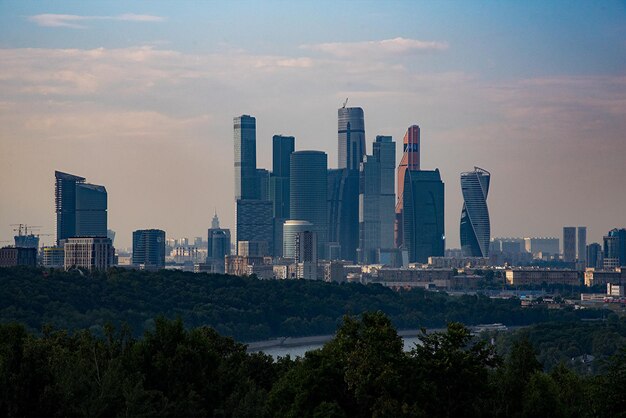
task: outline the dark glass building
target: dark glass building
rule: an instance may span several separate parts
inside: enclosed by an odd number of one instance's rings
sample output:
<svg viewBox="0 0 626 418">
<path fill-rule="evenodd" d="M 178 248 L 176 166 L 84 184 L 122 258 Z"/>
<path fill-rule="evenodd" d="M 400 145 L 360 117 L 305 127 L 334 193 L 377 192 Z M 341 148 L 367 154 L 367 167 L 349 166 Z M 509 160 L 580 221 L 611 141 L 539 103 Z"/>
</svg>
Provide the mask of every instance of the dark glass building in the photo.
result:
<svg viewBox="0 0 626 418">
<path fill-rule="evenodd" d="M 404 175 L 403 216 L 403 248 L 407 250 L 409 262 L 427 263 L 429 256 L 436 256 L 443 257 L 445 252 L 444 203 L 444 186 L 438 169 L 431 171 L 419 171 L 407 170 Z"/>
<path fill-rule="evenodd" d="M 55 171 L 55 200 L 56 222 L 56 239 L 57 245 L 63 240 L 70 237 L 76 236 L 76 185 L 85 182 L 85 178 L 65 173 L 59 171 Z"/>
<path fill-rule="evenodd" d="M 260 199 L 258 187 L 256 159 L 256 119 L 248 114 L 233 118 L 234 130 L 234 157 L 235 179 L 235 199 Z"/>
<path fill-rule="evenodd" d="M 309 221 L 312 225 L 311 230 L 317 233 L 318 255 L 324 259 L 328 238 L 327 187 L 327 154 L 320 151 L 298 151 L 291 154 L 290 167 L 290 219 L 295 220 Z"/>
<path fill-rule="evenodd" d="M 237 200 L 236 205 L 236 241 L 265 241 L 272 252 L 273 248 L 273 206 L 271 201 L 257 200 L 245 199 L 247 200 Z"/>
<path fill-rule="evenodd" d="M 328 241 L 338 245 L 340 249 L 341 260 L 356 261 L 358 244 L 359 244 L 359 171 L 350 170 L 345 169 L 334 169 L 328 170 Z"/>
<path fill-rule="evenodd" d="M 225 256 L 230 255 L 231 247 L 231 234 L 229 229 L 224 229 L 220 228 L 218 215 L 216 213 L 212 220 L 212 224 L 210 229 L 208 229 L 207 250 L 207 256 L 206 263 L 212 266 L 210 272 L 219 273 L 225 273 Z"/>
<path fill-rule="evenodd" d="M 403 154 L 397 169 L 397 198 L 395 214 L 394 231 L 394 237 L 395 247 L 400 248 L 403 244 L 404 240 L 403 235 L 403 210 L 404 182 L 406 170 L 420 170 L 420 129 L 418 125 L 412 125 L 407 130 L 403 139 Z"/>
<path fill-rule="evenodd" d="M 464 201 L 461 213 L 460 230 L 460 239 L 463 256 L 468 257 L 489 257 L 490 235 L 490 222 L 489 213 L 486 201 L 489 189 L 490 181 L 490 173 L 482 168 L 475 167 L 474 171 L 461 173 L 461 189 Z"/>
<path fill-rule="evenodd" d="M 142 266 L 147 269 L 162 269 L 165 265 L 165 231 L 157 229 L 148 229 L 144 230 L 137 230 L 133 232 L 133 245 L 132 262 L 134 266 Z"/>
<path fill-rule="evenodd" d="M 358 171 L 360 163 L 366 154 L 364 115 L 363 109 L 359 107 L 343 107 L 338 110 L 338 168 L 345 168 Z"/>
<path fill-rule="evenodd" d="M 290 218 L 290 158 L 295 149 L 295 138 L 291 136 L 274 135 L 272 139 L 273 163 L 272 171 L 270 179 L 270 198 L 273 204 L 274 228 L 274 256 L 281 256 L 283 247 L 283 223 Z"/>
</svg>

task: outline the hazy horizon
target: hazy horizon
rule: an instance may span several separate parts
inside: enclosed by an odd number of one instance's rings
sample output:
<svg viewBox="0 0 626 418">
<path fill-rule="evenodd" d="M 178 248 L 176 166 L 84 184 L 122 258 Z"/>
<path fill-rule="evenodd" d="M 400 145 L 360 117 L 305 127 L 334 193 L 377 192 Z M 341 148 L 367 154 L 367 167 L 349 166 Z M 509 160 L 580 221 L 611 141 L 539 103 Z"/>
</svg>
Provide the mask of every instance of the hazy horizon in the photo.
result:
<svg viewBox="0 0 626 418">
<path fill-rule="evenodd" d="M 622 2 L 350 2 L 97 2 L 5 1 L 0 3 L 0 167 L 0 246 L 12 243 L 12 224 L 42 225 L 42 243 L 52 244 L 55 232 L 54 170 L 85 176 L 88 182 L 105 186 L 108 192 L 108 224 L 116 233 L 116 247 L 130 247 L 133 229 L 162 228 L 170 238 L 205 236 L 215 209 L 223 227 L 234 229 L 233 117 L 249 113 L 257 118 L 257 167 L 271 169 L 271 139 L 274 134 L 294 135 L 297 150 L 316 149 L 328 153 L 329 168 L 337 167 L 337 110 L 348 97 L 348 106 L 364 108 L 368 155 L 376 135 L 391 135 L 397 144 L 399 162 L 403 135 L 411 124 L 421 127 L 421 168 L 440 170 L 445 186 L 447 248 L 458 248 L 461 206 L 460 173 L 479 165 L 492 173 L 488 201 L 492 236 L 562 236 L 562 226 L 588 226 L 587 243 L 598 242 L 613 227 L 626 227 L 626 5 Z"/>
</svg>

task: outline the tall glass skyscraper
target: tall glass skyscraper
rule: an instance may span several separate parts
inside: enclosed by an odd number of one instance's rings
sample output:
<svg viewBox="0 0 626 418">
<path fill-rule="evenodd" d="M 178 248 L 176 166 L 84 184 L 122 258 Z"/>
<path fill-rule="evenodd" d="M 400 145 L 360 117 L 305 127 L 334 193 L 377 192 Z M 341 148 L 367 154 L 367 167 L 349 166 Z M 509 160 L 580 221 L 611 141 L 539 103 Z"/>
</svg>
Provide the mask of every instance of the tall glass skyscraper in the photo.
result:
<svg viewBox="0 0 626 418">
<path fill-rule="evenodd" d="M 339 247 L 340 258 L 344 260 L 356 261 L 359 242 L 358 232 L 359 224 L 359 172 L 354 170 L 344 169 L 334 169 L 328 170 L 328 230 L 329 232 L 328 241 Z"/>
<path fill-rule="evenodd" d="M 427 263 L 429 257 L 444 256 L 445 248 L 444 201 L 444 186 L 438 169 L 433 171 L 419 170 L 421 171 L 407 170 L 404 174 L 403 219 L 403 246 L 408 252 L 409 262 Z"/>
<path fill-rule="evenodd" d="M 460 238 L 463 255 L 467 257 L 489 257 L 490 232 L 490 222 L 488 209 L 486 201 L 489 189 L 490 179 L 490 172 L 475 166 L 475 171 L 461 173 L 461 186 L 464 202 L 461 213 L 460 232 Z"/>
<path fill-rule="evenodd" d="M 233 118 L 234 130 L 234 152 L 235 182 L 235 199 L 260 199 L 257 178 L 256 153 L 256 119 L 248 114 Z"/>
<path fill-rule="evenodd" d="M 61 172 L 55 170 L 55 197 L 57 246 L 63 240 L 72 237 L 107 237 L 107 193 L 104 186 L 85 183 L 85 178 Z"/>
<path fill-rule="evenodd" d="M 327 154 L 320 151 L 297 151 L 291 154 L 290 167 L 290 219 L 295 220 L 309 221 L 312 225 L 311 231 L 317 232 L 318 253 L 321 258 L 325 257 L 325 252 L 328 240 L 327 197 Z"/>
<path fill-rule="evenodd" d="M 363 109 L 359 107 L 343 107 L 338 110 L 338 168 L 345 168 L 358 171 L 360 163 L 366 154 L 364 115 Z"/>
<path fill-rule="evenodd" d="M 420 129 L 418 125 L 411 125 L 408 129 L 403 139 L 403 154 L 397 170 L 397 196 L 394 234 L 396 247 L 400 248 L 404 242 L 403 235 L 403 203 L 405 179 L 405 175 L 408 170 L 416 171 L 420 170 Z"/>
<path fill-rule="evenodd" d="M 272 150 L 273 152 L 272 171 L 270 179 L 270 198 L 273 203 L 274 229 L 274 255 L 278 256 L 282 255 L 283 227 L 284 222 L 290 218 L 290 158 L 295 149 L 295 138 L 291 136 L 274 135 L 272 139 Z"/>
</svg>

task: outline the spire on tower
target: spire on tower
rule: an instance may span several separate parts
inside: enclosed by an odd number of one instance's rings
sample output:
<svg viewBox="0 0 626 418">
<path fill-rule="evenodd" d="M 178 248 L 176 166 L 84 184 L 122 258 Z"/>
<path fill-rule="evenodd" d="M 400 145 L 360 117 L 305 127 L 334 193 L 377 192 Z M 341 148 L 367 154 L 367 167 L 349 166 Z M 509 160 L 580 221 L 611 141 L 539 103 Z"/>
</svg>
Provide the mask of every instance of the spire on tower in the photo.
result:
<svg viewBox="0 0 626 418">
<path fill-rule="evenodd" d="M 211 228 L 214 229 L 219 229 L 219 220 L 216 209 L 215 208 L 213 219 L 212 217 Z"/>
</svg>

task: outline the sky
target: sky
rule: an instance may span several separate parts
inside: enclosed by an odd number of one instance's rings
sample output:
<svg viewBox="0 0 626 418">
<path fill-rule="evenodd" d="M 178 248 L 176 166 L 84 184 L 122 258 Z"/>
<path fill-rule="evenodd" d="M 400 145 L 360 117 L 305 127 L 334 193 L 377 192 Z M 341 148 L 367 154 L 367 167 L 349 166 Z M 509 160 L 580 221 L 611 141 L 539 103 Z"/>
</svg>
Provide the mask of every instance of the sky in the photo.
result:
<svg viewBox="0 0 626 418">
<path fill-rule="evenodd" d="M 108 188 L 108 226 L 117 232 L 115 246 L 130 247 L 133 229 L 162 228 L 170 238 L 204 236 L 216 209 L 223 227 L 234 228 L 233 117 L 246 113 L 257 117 L 257 167 L 271 168 L 271 137 L 275 134 L 295 135 L 297 150 L 316 149 L 329 153 L 329 168 L 337 167 L 337 110 L 348 97 L 348 105 L 364 108 L 368 154 L 376 135 L 390 135 L 400 144 L 408 125 L 419 124 L 421 132 L 422 169 L 440 169 L 445 186 L 447 248 L 459 247 L 459 223 L 462 204 L 459 175 L 479 165 L 492 173 L 488 199 L 492 236 L 562 236 L 563 225 L 588 226 L 588 242 L 599 242 L 610 228 L 626 225 L 626 6 L 625 1 L 450 1 L 342 1 L 278 1 L 182 2 L 160 1 L 0 1 L 0 241 L 12 241 L 12 224 L 40 225 L 44 245 L 54 242 L 54 170 L 66 171 Z"/>
</svg>

